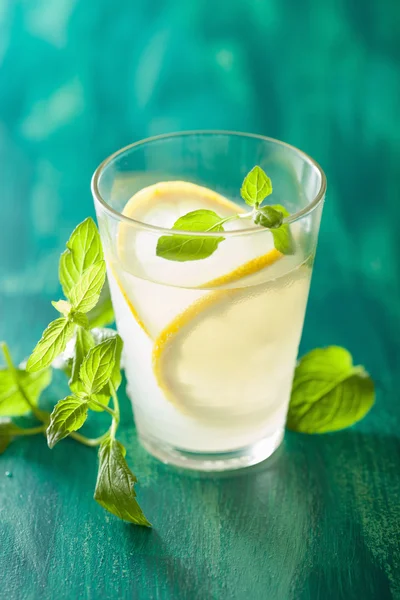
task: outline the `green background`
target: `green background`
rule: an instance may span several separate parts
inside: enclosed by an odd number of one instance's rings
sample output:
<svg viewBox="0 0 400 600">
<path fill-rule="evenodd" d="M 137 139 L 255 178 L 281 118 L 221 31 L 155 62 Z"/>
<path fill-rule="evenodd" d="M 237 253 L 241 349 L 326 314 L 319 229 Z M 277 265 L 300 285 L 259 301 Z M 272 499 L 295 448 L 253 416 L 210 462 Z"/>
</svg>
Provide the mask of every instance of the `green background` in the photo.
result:
<svg viewBox="0 0 400 600">
<path fill-rule="evenodd" d="M 0 337 L 7 340 L 16 359 L 25 357 L 54 313 L 49 301 L 59 297 L 56 274 L 58 257 L 74 225 L 93 211 L 89 188 L 90 174 L 102 159 L 117 148 L 148 135 L 191 128 L 225 128 L 267 134 L 298 146 L 319 160 L 328 177 L 328 192 L 301 351 L 324 344 L 344 344 L 371 373 L 377 385 L 377 405 L 367 419 L 349 431 L 316 437 L 288 433 L 279 454 L 266 465 L 232 478 L 213 479 L 181 473 L 157 463 L 137 444 L 128 401 L 123 397 L 124 417 L 121 438 L 139 480 L 138 497 L 155 529 L 149 531 L 131 527 L 104 513 L 91 499 L 96 475 L 96 453 L 67 440 L 50 453 L 43 438 L 16 441 L 0 459 L 0 548 L 1 596 L 10 599 L 206 599 L 335 600 L 400 598 L 400 532 L 399 287 L 400 41 L 400 4 L 395 0 L 333 0 L 163 1 L 4 0 L 0 5 Z M 65 392 L 64 382 L 57 380 L 48 398 L 57 399 Z"/>
</svg>

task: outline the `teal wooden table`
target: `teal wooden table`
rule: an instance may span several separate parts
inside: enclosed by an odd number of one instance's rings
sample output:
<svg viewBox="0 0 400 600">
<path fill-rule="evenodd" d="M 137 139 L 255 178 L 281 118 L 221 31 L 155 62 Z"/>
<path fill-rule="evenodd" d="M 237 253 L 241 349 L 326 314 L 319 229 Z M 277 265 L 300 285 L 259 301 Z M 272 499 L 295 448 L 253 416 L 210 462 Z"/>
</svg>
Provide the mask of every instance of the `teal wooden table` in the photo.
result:
<svg viewBox="0 0 400 600">
<path fill-rule="evenodd" d="M 377 385 L 377 404 L 365 420 L 350 430 L 320 437 L 288 433 L 279 452 L 268 463 L 233 477 L 200 477 L 166 467 L 150 457 L 138 444 L 129 403 L 124 395 L 121 438 L 138 479 L 138 498 L 154 527 L 151 531 L 128 526 L 105 512 L 92 499 L 96 473 L 96 452 L 67 440 L 50 452 L 41 437 L 14 442 L 0 460 L 0 597 L 10 600 L 99 599 L 216 600 L 363 600 L 400 598 L 400 419 L 399 396 L 400 325 L 399 166 L 400 150 L 399 103 L 400 93 L 398 23 L 400 8 L 396 2 L 345 3 L 289 0 L 198 2 L 165 1 L 153 17 L 145 0 L 113 2 L 41 2 L 12 2 L 0 10 L 0 339 L 6 339 L 16 360 L 23 360 L 54 313 L 49 300 L 59 298 L 56 276 L 58 257 L 74 225 L 93 212 L 88 182 L 97 163 L 113 150 L 146 135 L 181 129 L 214 127 L 259 132 L 293 143 L 316 157 L 326 170 L 329 186 L 301 351 L 328 344 L 344 345 L 371 373 Z M 46 394 L 46 402 L 58 399 L 66 390 L 60 377 Z"/>
</svg>

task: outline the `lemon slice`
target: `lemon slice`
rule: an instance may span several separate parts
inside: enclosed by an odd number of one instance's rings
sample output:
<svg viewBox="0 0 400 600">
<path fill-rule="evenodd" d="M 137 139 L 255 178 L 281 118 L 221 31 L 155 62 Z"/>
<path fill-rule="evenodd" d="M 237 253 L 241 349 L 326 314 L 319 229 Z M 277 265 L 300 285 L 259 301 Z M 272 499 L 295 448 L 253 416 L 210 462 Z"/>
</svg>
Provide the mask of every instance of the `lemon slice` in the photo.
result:
<svg viewBox="0 0 400 600">
<path fill-rule="evenodd" d="M 279 279 L 255 287 L 238 289 L 227 289 L 209 293 L 191 305 L 171 322 L 155 340 L 152 357 L 155 377 L 166 398 L 184 413 L 196 418 L 213 422 L 236 423 L 256 420 L 260 417 L 271 419 L 282 412 L 282 400 L 289 397 L 291 383 L 303 321 L 309 283 L 309 271 L 299 269 Z"/>
<path fill-rule="evenodd" d="M 186 309 L 188 305 L 201 298 L 205 293 L 194 291 L 233 285 L 246 281 L 246 285 L 255 284 L 256 280 L 247 281 L 268 266 L 272 267 L 282 255 L 274 248 L 271 233 L 264 230 L 261 235 L 227 237 L 212 256 L 202 261 L 180 263 L 163 259 L 156 255 L 156 246 L 160 234 L 123 222 L 118 227 L 117 256 L 111 267 L 112 273 L 136 321 L 144 331 L 154 339 L 170 321 Z M 179 216 L 200 208 L 214 210 L 222 217 L 231 216 L 244 210 L 213 190 L 188 182 L 174 181 L 160 183 L 142 189 L 131 198 L 124 209 L 123 214 L 136 220 L 170 229 Z M 248 226 L 248 222 L 238 220 L 226 224 L 226 230 L 235 230 Z M 157 282 L 159 287 L 155 295 L 153 282 Z M 160 311 L 160 295 L 163 300 L 163 307 Z"/>
</svg>

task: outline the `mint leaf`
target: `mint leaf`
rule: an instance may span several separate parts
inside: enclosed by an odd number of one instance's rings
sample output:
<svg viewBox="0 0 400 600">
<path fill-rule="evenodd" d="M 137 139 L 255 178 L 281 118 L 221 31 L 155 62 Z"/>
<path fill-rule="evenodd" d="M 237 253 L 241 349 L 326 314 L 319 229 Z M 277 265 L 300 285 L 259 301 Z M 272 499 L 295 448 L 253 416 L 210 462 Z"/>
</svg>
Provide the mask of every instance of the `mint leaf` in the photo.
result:
<svg viewBox="0 0 400 600">
<path fill-rule="evenodd" d="M 85 270 L 78 281 L 69 291 L 69 297 L 75 311 L 79 311 L 83 313 L 89 312 L 97 304 L 105 279 L 106 274 L 105 261 L 99 261 Z"/>
<path fill-rule="evenodd" d="M 60 259 L 59 274 L 64 293 L 73 306 L 75 313 L 74 320 L 78 323 L 79 316 L 77 312 L 84 313 L 89 312 L 97 304 L 105 278 L 105 264 L 99 235 L 95 223 L 89 217 L 75 229 L 67 243 L 67 249 L 62 255 Z M 64 314 L 68 304 L 64 300 L 52 304 Z"/>
<path fill-rule="evenodd" d="M 213 211 L 206 209 L 201 209 L 192 211 L 180 217 L 173 226 L 172 229 L 179 230 L 202 232 L 213 230 L 214 232 L 223 231 L 223 227 L 220 223 L 223 219 Z"/>
<path fill-rule="evenodd" d="M 72 310 L 70 314 L 70 320 L 77 325 L 78 325 L 82 328 L 86 328 L 86 330 L 89 326 L 89 320 L 86 314 L 85 314 L 81 312 Z"/>
<path fill-rule="evenodd" d="M 85 270 L 103 259 L 103 252 L 99 234 L 96 226 L 92 218 L 88 218 L 76 227 L 66 245 L 68 249 L 61 255 L 59 267 L 59 276 L 65 297 L 69 298 L 70 290 L 78 283 Z"/>
<path fill-rule="evenodd" d="M 112 394 L 111 385 L 116 393 L 122 381 L 122 376 L 120 363 L 123 344 L 122 340 L 116 332 L 112 332 L 115 334 L 111 337 L 115 338 L 115 363 L 108 383 L 98 392 L 90 397 L 106 407 L 110 400 Z M 99 406 L 89 401 L 89 407 L 92 411 L 101 412 L 102 410 Z M 104 339 L 111 339 L 109 337 Z"/>
<path fill-rule="evenodd" d="M 136 477 L 130 470 L 125 459 L 126 450 L 118 441 L 109 436 L 101 443 L 99 451 L 99 469 L 94 498 L 102 507 L 119 518 L 126 521 L 139 525 L 151 527 L 151 525 L 144 515 L 139 505 L 136 500 L 136 495 L 134 489 L 134 485 L 137 481 Z"/>
<path fill-rule="evenodd" d="M 69 383 L 70 387 L 77 396 L 88 399 L 89 404 L 89 409 L 96 412 L 101 412 L 105 410 L 90 400 L 95 400 L 104 406 L 109 404 L 111 393 L 109 384 L 107 384 L 98 392 L 90 394 L 90 399 L 88 397 L 87 386 L 80 380 L 80 369 L 78 370 L 79 359 L 82 363 L 90 348 L 94 347 L 95 343 L 92 335 L 93 344 L 89 347 L 86 347 L 82 352 L 82 358 L 78 347 L 73 364 L 74 366 L 76 361 L 77 374 L 74 367 L 72 372 L 74 376 L 74 380 L 71 376 Z"/>
<path fill-rule="evenodd" d="M 273 190 L 271 181 L 261 167 L 255 166 L 246 176 L 243 182 L 240 192 L 242 197 L 248 205 L 258 207 L 266 197 L 270 195 Z"/>
<path fill-rule="evenodd" d="M 59 312 L 66 318 L 69 314 L 72 308 L 70 303 L 64 300 L 60 300 L 58 301 L 53 301 L 51 302 L 54 308 Z"/>
<path fill-rule="evenodd" d="M 105 408 L 102 408 L 99 406 L 95 404 L 90 400 L 95 400 L 101 404 L 105 407 L 109 405 L 111 394 L 107 391 L 106 395 L 100 392 L 99 392 L 90 396 L 89 405 L 90 410 L 97 412 L 103 412 Z"/>
<path fill-rule="evenodd" d="M 166 235 L 159 238 L 156 249 L 157 256 L 165 259 L 182 262 L 196 260 L 205 259 L 214 253 L 220 242 L 225 239 L 222 237 L 207 237 L 184 235 Z M 217 232 L 224 231 L 222 223 L 223 219 L 211 210 L 201 209 L 200 210 L 192 211 L 181 217 L 174 223 L 172 229 L 181 231 L 208 232 Z"/>
<path fill-rule="evenodd" d="M 94 308 L 89 311 L 87 315 L 89 320 L 89 324 L 91 328 L 104 327 L 113 323 L 115 319 L 113 307 L 110 294 L 109 287 L 106 281 L 101 291 L 99 300 Z"/>
<path fill-rule="evenodd" d="M 14 373 L 9 369 L 0 369 L 0 415 L 15 416 L 20 416 L 30 411 L 30 408 L 20 391 L 19 386 L 21 386 L 31 402 L 36 405 L 43 390 L 48 387 L 51 381 L 52 374 L 50 369 L 46 369 L 35 373 L 29 373 L 22 369 L 15 369 Z M 17 385 L 16 377 L 19 380 Z"/>
<path fill-rule="evenodd" d="M 122 379 L 121 367 L 120 364 L 123 345 L 122 339 L 117 333 L 115 336 L 116 347 L 115 345 L 115 363 L 109 381 L 99 392 L 91 396 L 97 401 L 104 405 L 108 405 L 108 403 L 112 394 L 111 385 L 116 393 L 121 383 Z M 97 406 L 90 403 L 89 406 L 92 410 L 101 411 L 100 407 Z"/>
<path fill-rule="evenodd" d="M 283 219 L 283 213 L 275 208 L 268 205 L 259 209 L 258 209 L 254 217 L 254 222 L 259 225 L 263 227 L 271 229 L 275 229 L 281 227 Z"/>
<path fill-rule="evenodd" d="M 95 343 L 92 333 L 80 327 L 77 331 L 75 344 L 74 355 L 72 362 L 71 377 L 70 375 L 69 385 L 71 390 L 75 391 L 76 385 L 79 381 L 80 369 L 83 361 L 87 355 L 90 349 L 94 347 Z"/>
<path fill-rule="evenodd" d="M 323 433 L 347 428 L 363 418 L 373 406 L 375 395 L 373 382 L 362 366 L 353 366 L 351 355 L 343 348 L 332 346 L 322 349 L 315 349 L 301 359 L 295 371 L 287 423 L 289 429 L 306 433 Z"/>
<path fill-rule="evenodd" d="M 80 378 L 86 392 L 89 396 L 98 392 L 108 383 L 113 372 L 115 364 L 115 357 L 117 341 L 115 337 L 104 341 L 90 350 L 82 364 L 80 370 Z"/>
<path fill-rule="evenodd" d="M 86 421 L 88 409 L 88 403 L 74 396 L 68 396 L 56 404 L 50 417 L 50 423 L 46 431 L 48 446 L 51 448 L 62 439 L 66 437 L 72 432 L 78 430 Z"/>
<path fill-rule="evenodd" d="M 34 349 L 28 360 L 26 367 L 28 371 L 35 372 L 41 370 L 50 365 L 53 359 L 63 352 L 67 343 L 74 333 L 75 325 L 62 317 L 50 323 L 43 333 L 42 337 Z"/>
<path fill-rule="evenodd" d="M 283 254 L 286 255 L 291 255 L 295 253 L 295 243 L 289 225 L 284 223 L 279 228 L 270 230 L 273 236 L 275 248 Z M 271 208 L 281 212 L 284 218 L 290 216 L 290 213 L 281 205 L 272 205 Z"/>
<path fill-rule="evenodd" d="M 259 225 L 270 229 L 273 236 L 274 244 L 275 248 L 283 254 L 287 255 L 295 253 L 295 243 L 288 224 L 283 224 L 283 219 L 291 214 L 281 205 L 268 205 L 257 210 L 253 218 L 255 223 Z"/>
</svg>

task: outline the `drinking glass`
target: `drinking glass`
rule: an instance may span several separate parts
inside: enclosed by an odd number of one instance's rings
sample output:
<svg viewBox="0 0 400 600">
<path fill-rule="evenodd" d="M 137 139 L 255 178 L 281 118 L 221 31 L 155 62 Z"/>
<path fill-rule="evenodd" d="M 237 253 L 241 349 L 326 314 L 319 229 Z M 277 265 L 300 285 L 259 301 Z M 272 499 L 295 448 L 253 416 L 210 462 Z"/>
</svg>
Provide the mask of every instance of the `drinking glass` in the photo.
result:
<svg viewBox="0 0 400 600">
<path fill-rule="evenodd" d="M 93 176 L 92 188 L 118 331 L 124 342 L 123 360 L 127 381 L 127 392 L 132 402 L 138 435 L 143 446 L 157 459 L 183 467 L 207 471 L 221 471 L 249 466 L 264 460 L 274 452 L 282 440 L 306 306 L 326 186 L 325 176 L 318 164 L 303 152 L 285 143 L 263 136 L 219 131 L 197 131 L 158 136 L 132 144 L 113 154 L 100 165 Z M 273 193 L 264 203 L 284 206 L 290 215 L 284 219 L 284 227 L 291 240 L 291 253 L 282 253 L 274 247 L 273 231 L 255 225 L 251 219 L 227 222 L 223 232 L 184 232 L 171 229 L 176 219 L 187 211 L 205 208 L 223 216 L 250 210 L 239 195 L 243 179 L 255 165 L 259 165 L 273 181 Z M 172 260 L 156 254 L 161 239 L 185 244 L 195 241 L 217 249 L 210 257 L 187 261 Z"/>
</svg>

